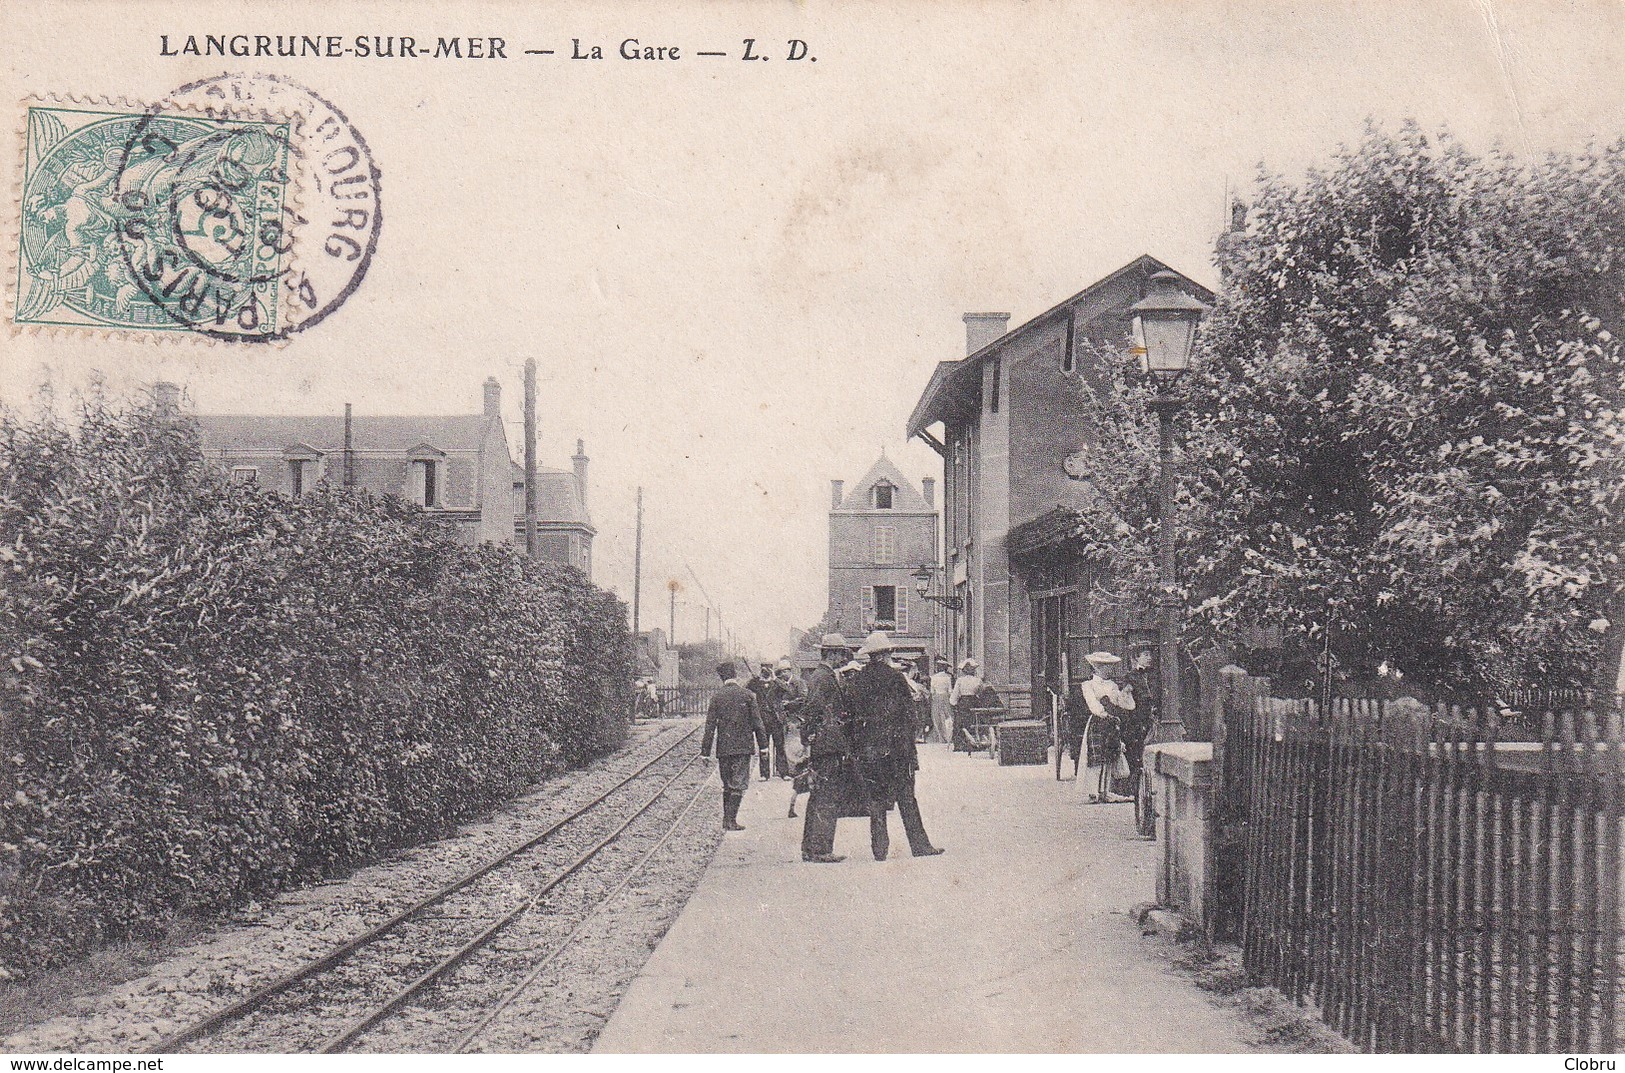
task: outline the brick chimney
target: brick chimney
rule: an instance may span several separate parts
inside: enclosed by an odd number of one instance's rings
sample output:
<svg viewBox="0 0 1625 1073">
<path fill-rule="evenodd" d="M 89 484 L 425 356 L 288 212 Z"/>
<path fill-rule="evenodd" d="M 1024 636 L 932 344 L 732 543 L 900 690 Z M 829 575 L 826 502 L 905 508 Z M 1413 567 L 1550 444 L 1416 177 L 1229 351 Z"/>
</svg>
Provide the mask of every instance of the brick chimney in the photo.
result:
<svg viewBox="0 0 1625 1073">
<path fill-rule="evenodd" d="M 484 383 L 484 395 L 483 412 L 485 416 L 501 416 L 501 385 L 495 376 L 489 376 Z"/>
<path fill-rule="evenodd" d="M 588 466 L 589 460 L 584 451 L 584 440 L 578 439 L 576 447 L 576 452 L 572 459 L 573 466 L 583 510 L 586 510 L 588 491 Z"/>
<path fill-rule="evenodd" d="M 155 408 L 160 416 L 167 417 L 174 417 L 179 413 L 180 389 L 176 384 L 166 381 L 157 381 L 152 385 L 151 392 Z"/>
<path fill-rule="evenodd" d="M 929 507 L 935 507 L 935 479 L 929 476 L 922 479 L 922 492 L 925 503 Z"/>
<path fill-rule="evenodd" d="M 966 326 L 967 356 L 975 353 L 991 342 L 1006 334 L 1010 314 L 1003 312 L 968 312 L 963 315 L 963 320 Z"/>
<path fill-rule="evenodd" d="M 843 500 L 844 480 L 831 480 L 831 489 L 832 509 L 839 509 Z"/>
</svg>

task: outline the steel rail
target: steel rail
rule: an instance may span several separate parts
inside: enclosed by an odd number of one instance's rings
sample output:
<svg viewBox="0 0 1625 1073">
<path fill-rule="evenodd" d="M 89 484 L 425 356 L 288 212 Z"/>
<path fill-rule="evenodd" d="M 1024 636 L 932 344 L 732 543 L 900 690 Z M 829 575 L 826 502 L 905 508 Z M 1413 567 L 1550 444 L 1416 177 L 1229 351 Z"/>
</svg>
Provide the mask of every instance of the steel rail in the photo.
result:
<svg viewBox="0 0 1625 1073">
<path fill-rule="evenodd" d="M 408 920 L 427 910 L 547 839 L 567 825 L 581 817 L 666 758 L 696 735 L 700 728 L 696 727 L 680 735 L 677 741 L 581 806 L 549 825 L 536 835 L 506 850 L 357 936 L 347 940 L 320 957 L 308 961 L 223 1008 L 163 1037 L 141 1053 L 154 1054 L 176 1053 L 179 1047 L 198 1039 L 256 1010 L 272 998 L 308 979 L 330 969 Z"/>
<path fill-rule="evenodd" d="M 600 899 L 565 937 L 545 954 L 525 977 L 505 994 L 503 998 L 488 1010 L 482 1018 L 460 1038 L 452 1053 L 468 1053 L 468 1048 L 481 1033 L 527 989 L 531 986 L 544 970 L 578 939 L 589 923 L 638 876 L 654 856 L 681 827 L 710 784 L 708 777 L 701 782 L 674 822 L 654 845 L 642 855 L 616 886 Z"/>
<path fill-rule="evenodd" d="M 636 810 L 612 831 L 596 842 L 567 866 L 534 891 L 520 904 L 499 918 L 382 1002 L 352 1020 L 339 1032 L 327 1038 L 315 1053 L 329 1054 L 343 1051 L 351 1043 L 486 945 L 501 932 L 541 903 L 545 896 L 583 868 L 623 834 L 665 796 L 667 790 L 703 759 L 696 756 L 670 777 Z"/>
</svg>

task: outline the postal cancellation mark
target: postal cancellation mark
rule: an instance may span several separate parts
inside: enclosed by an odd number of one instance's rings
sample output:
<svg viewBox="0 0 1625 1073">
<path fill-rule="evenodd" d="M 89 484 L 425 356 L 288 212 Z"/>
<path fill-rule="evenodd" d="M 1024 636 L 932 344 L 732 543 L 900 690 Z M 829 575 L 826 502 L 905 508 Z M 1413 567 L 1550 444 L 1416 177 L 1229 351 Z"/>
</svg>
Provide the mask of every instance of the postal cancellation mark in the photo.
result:
<svg viewBox="0 0 1625 1073">
<path fill-rule="evenodd" d="M 277 76 L 222 76 L 188 84 L 147 110 L 122 111 L 53 103 L 28 107 L 15 314 L 16 324 L 189 334 L 236 341 L 274 341 L 314 326 L 340 306 L 364 279 L 381 229 L 379 173 L 364 140 L 339 110 L 311 91 Z"/>
</svg>

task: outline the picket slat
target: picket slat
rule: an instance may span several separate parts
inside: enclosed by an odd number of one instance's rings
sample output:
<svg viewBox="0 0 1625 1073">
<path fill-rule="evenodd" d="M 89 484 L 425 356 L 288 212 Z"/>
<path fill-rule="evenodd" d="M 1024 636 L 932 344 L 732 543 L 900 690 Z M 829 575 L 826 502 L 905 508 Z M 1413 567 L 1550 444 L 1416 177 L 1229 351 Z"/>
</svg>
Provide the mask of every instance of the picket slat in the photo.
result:
<svg viewBox="0 0 1625 1073">
<path fill-rule="evenodd" d="M 1287 703 L 1271 697 L 1267 681 L 1241 676 L 1227 695 L 1218 810 L 1242 825 L 1236 909 L 1245 969 L 1295 1000 L 1318 1005 L 1325 1020 L 1366 1050 L 1487 1052 L 1610 1051 L 1618 1046 L 1620 844 L 1625 777 L 1617 711 L 1523 713 L 1520 727 L 1539 726 L 1538 741 L 1506 753 L 1496 714 L 1453 706 L 1427 710 L 1347 698 Z"/>
</svg>

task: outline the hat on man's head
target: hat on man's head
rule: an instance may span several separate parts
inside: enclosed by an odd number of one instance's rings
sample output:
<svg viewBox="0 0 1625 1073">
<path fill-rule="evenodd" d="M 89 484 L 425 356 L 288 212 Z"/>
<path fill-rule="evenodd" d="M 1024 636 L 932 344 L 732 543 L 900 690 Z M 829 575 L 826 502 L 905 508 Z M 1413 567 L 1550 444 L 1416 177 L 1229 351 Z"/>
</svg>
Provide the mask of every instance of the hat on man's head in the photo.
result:
<svg viewBox="0 0 1625 1073">
<path fill-rule="evenodd" d="M 717 664 L 716 669 L 719 676 L 725 681 L 733 679 L 737 673 L 736 668 L 734 663 L 730 661 L 724 661 Z"/>
<path fill-rule="evenodd" d="M 974 670 L 980 668 L 980 663 L 974 658 L 968 657 L 961 661 L 960 668 L 963 670 Z"/>
<path fill-rule="evenodd" d="M 1122 661 L 1117 656 L 1109 652 L 1103 651 L 1096 651 L 1085 656 L 1087 662 L 1096 667 L 1115 665 Z"/>
<path fill-rule="evenodd" d="M 891 639 L 886 632 L 877 630 L 871 633 L 864 641 L 858 651 L 858 655 L 871 655 L 877 653 L 891 651 L 894 647 Z"/>
<path fill-rule="evenodd" d="M 823 634 L 820 644 L 820 650 L 837 649 L 850 649 L 850 645 L 842 634 L 837 632 Z"/>
<path fill-rule="evenodd" d="M 943 667 L 948 667 L 951 665 L 949 660 L 947 658 L 938 656 L 934 660 L 934 666 Z"/>
<path fill-rule="evenodd" d="M 794 665 L 787 657 L 778 659 L 776 666 L 776 670 L 794 670 Z"/>
</svg>

